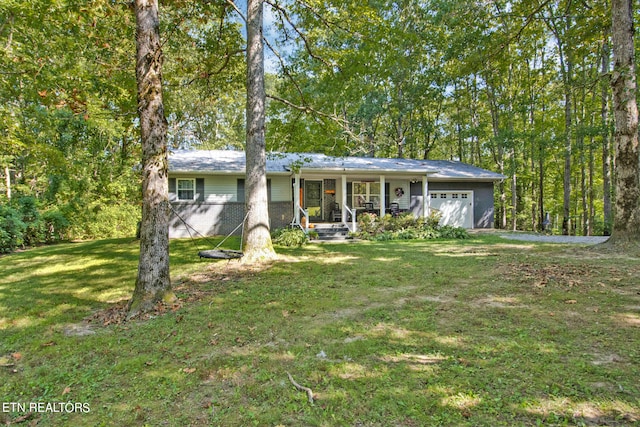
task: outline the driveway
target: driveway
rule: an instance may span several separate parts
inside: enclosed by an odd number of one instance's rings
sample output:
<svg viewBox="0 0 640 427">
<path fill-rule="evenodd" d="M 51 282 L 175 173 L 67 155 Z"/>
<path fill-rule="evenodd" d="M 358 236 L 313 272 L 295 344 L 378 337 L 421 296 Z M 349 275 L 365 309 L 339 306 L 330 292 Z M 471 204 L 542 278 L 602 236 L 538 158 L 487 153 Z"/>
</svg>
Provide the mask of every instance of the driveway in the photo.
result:
<svg viewBox="0 0 640 427">
<path fill-rule="evenodd" d="M 605 242 L 609 239 L 609 236 L 572 236 L 552 235 L 517 233 L 501 233 L 500 237 L 511 240 L 528 241 L 549 243 L 572 244 L 576 244 L 593 245 Z"/>
</svg>

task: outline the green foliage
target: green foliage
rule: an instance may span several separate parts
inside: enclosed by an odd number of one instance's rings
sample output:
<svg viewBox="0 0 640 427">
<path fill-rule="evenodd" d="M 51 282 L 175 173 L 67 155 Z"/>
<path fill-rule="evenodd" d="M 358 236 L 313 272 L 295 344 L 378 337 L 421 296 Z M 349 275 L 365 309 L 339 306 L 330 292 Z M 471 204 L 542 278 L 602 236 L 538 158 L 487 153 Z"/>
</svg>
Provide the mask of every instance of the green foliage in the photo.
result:
<svg viewBox="0 0 640 427">
<path fill-rule="evenodd" d="M 482 3 L 459 0 L 346 2 L 330 0 L 322 3 L 322 14 L 307 2 L 283 2 L 297 26 L 307 36 L 303 42 L 282 18 L 281 25 L 291 53 L 285 75 L 278 80 L 277 95 L 295 104 L 298 108 L 275 102 L 270 103 L 269 143 L 273 149 L 295 151 L 318 151 L 335 155 L 356 154 L 361 155 L 459 160 L 518 178 L 498 183 L 495 216 L 497 226 L 539 229 L 541 209 L 563 217 L 563 175 L 559 159 L 570 159 L 571 209 L 581 233 L 594 232 L 594 216 L 604 216 L 605 184 L 603 154 L 611 155 L 612 117 L 601 114 L 611 96 L 610 67 L 602 69 L 610 60 L 610 15 L 606 2 L 549 2 L 542 4 L 526 1 Z M 571 99 L 572 111 L 569 125 L 564 111 L 566 100 Z"/>
<path fill-rule="evenodd" d="M 299 228 L 281 228 L 275 230 L 272 234 L 273 243 L 283 246 L 288 247 L 299 247 L 307 243 L 309 239 L 309 237 L 304 231 Z"/>
<path fill-rule="evenodd" d="M 405 213 L 395 217 L 388 214 L 380 218 L 376 215 L 371 213 L 363 213 L 358 216 L 358 230 L 353 236 L 366 240 L 385 241 L 394 240 L 435 239 L 439 238 L 446 239 L 464 239 L 469 237 L 468 233 L 464 228 L 439 225 L 440 215 L 436 213 L 432 213 L 428 218 L 416 217 L 411 213 Z"/>
<path fill-rule="evenodd" d="M 425 227 L 426 226 L 430 228 L 434 228 L 438 227 L 442 216 L 441 212 L 432 209 L 426 219 L 424 219 L 425 223 Z"/>
<path fill-rule="evenodd" d="M 45 225 L 44 238 L 45 243 L 56 243 L 65 240 L 70 224 L 67 218 L 58 210 L 50 210 L 42 213 L 41 218 Z"/>
<path fill-rule="evenodd" d="M 10 252 L 21 246 L 33 246 L 46 243 L 52 243 L 63 240 L 70 224 L 64 215 L 55 209 L 41 213 L 36 199 L 32 197 L 21 197 L 15 203 L 0 206 L 0 252 Z"/>
<path fill-rule="evenodd" d="M 364 238 L 364 236 L 374 236 L 383 231 L 383 222 L 378 220 L 378 216 L 373 213 L 363 213 L 358 215 L 357 221 L 359 233 L 358 237 Z"/>
<path fill-rule="evenodd" d="M 27 229 L 27 225 L 22 221 L 22 217 L 19 211 L 13 207 L 8 205 L 0 205 L 0 253 L 5 253 L 10 252 L 22 245 L 24 241 L 24 234 Z"/>
<path fill-rule="evenodd" d="M 141 215 L 140 208 L 122 201 L 110 203 L 106 200 L 91 203 L 85 208 L 74 207 L 69 214 L 72 221 L 70 232 L 74 237 L 82 239 L 131 237 L 136 235 L 137 224 Z"/>
<path fill-rule="evenodd" d="M 245 140 L 245 127 L 244 114 L 239 114 L 246 106 L 245 86 L 246 72 L 243 41 L 240 24 L 233 18 L 234 10 L 221 2 L 166 2 L 160 12 L 162 22 L 161 35 L 169 34 L 163 47 L 165 58 L 163 69 L 164 83 L 163 91 L 168 124 L 168 146 L 175 148 L 191 148 L 195 146 L 206 149 L 223 148 L 243 149 Z"/>
<path fill-rule="evenodd" d="M 470 237 L 466 229 L 459 227 L 455 227 L 447 225 L 440 227 L 436 229 L 438 233 L 440 238 L 449 239 L 466 239 Z"/>
<path fill-rule="evenodd" d="M 34 197 L 26 196 L 17 200 L 17 207 L 22 217 L 22 220 L 26 226 L 23 236 L 23 241 L 26 246 L 32 246 L 45 242 L 45 224 L 41 217 L 37 204 L 37 201 Z"/>
<path fill-rule="evenodd" d="M 140 160 L 135 75 L 131 60 L 135 54 L 135 18 L 129 4 L 105 0 L 65 2 L 44 0 L 32 5 L 22 2 L 0 2 L 0 41 L 0 96 L 5 102 L 0 103 L 0 189 L 5 194 L 5 167 L 11 172 L 11 188 L 13 199 L 31 195 L 35 205 L 58 213 L 28 221 L 28 228 L 18 245 L 28 245 L 65 238 L 91 238 L 133 235 L 139 218 L 140 176 L 136 167 Z M 170 2 L 163 4 L 161 23 L 164 38 L 165 70 L 165 110 L 170 127 L 168 144 L 177 147 L 200 145 L 215 149 L 224 146 L 243 147 L 244 115 L 237 113 L 244 108 L 244 56 L 239 23 L 230 17 L 234 10 L 218 2 Z"/>
<path fill-rule="evenodd" d="M 522 0 L 486 7 L 482 2 L 432 0 L 297 2 L 286 0 L 273 7 L 276 44 L 283 40 L 286 66 L 279 75 L 267 75 L 267 91 L 290 102 L 269 101 L 268 149 L 400 157 L 457 159 L 519 178 L 515 184 L 508 181 L 497 184 L 496 217 L 498 225 L 514 223 L 520 230 L 539 227 L 538 209 L 562 216 L 562 176 L 558 159 L 562 159 L 566 131 L 571 132 L 571 211 L 582 222 L 581 210 L 603 218 L 603 152 L 613 133 L 610 117 L 600 120 L 601 100 L 610 96 L 609 70 L 599 70 L 611 23 L 606 2 L 550 2 L 542 4 Z M 56 208 L 71 222 L 67 237 L 91 237 L 129 234 L 133 221 L 118 217 L 118 208 L 131 215 L 139 201 L 139 178 L 133 171 L 140 157 L 136 113 L 135 79 L 131 59 L 134 55 L 135 25 L 129 2 L 101 0 L 71 2 L 44 0 L 36 2 L 0 1 L 0 44 L 0 139 L 0 173 L 11 169 L 13 194 L 35 196 L 40 206 Z M 173 147 L 244 147 L 244 50 L 241 26 L 229 2 L 192 2 L 170 1 L 163 3 L 160 23 L 164 41 L 165 109 L 169 126 L 168 144 Z M 563 111 L 567 95 L 573 101 L 574 123 L 566 130 Z M 589 220 L 594 232 L 610 230 L 611 219 Z M 33 223 L 25 238 L 34 242 L 42 238 L 42 226 Z M 571 71 L 560 68 L 571 61 Z"/>
</svg>

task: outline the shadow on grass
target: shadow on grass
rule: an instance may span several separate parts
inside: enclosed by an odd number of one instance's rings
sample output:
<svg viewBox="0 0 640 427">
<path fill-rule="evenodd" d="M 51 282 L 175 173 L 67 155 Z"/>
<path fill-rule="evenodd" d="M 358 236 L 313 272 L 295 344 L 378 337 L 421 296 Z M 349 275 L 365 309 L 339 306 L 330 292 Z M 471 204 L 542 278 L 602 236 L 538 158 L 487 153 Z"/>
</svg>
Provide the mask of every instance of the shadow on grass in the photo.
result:
<svg viewBox="0 0 640 427">
<path fill-rule="evenodd" d="M 79 321 L 92 310 L 105 307 L 131 297 L 137 274 L 139 243 L 135 238 L 117 239 L 55 245 L 14 253 L 0 258 L 0 330 L 9 328 L 40 327 Z M 178 274 L 186 265 L 196 269 L 198 264 L 197 247 L 216 241 L 209 238 L 207 242 L 198 242 L 187 240 L 172 241 L 170 249 L 172 270 Z M 205 262 L 199 266 L 206 267 Z"/>
<path fill-rule="evenodd" d="M 549 425 L 636 425 L 640 414 L 637 383 L 640 341 L 637 327 L 616 325 L 612 319 L 635 303 L 633 293 L 621 294 L 618 282 L 605 277 L 583 277 L 591 273 L 631 272 L 628 264 L 589 267 L 591 262 L 574 261 L 575 271 L 570 278 L 554 256 L 542 256 L 535 245 L 474 242 L 400 242 L 320 245 L 278 250 L 284 259 L 261 270 L 248 270 L 236 263 L 199 261 L 191 241 L 172 241 L 172 270 L 183 276 L 182 286 L 203 292 L 200 300 L 156 320 L 106 328 L 94 336 L 59 338 L 56 347 L 36 346 L 29 362 L 1 390 L 10 399 L 50 400 L 71 384 L 71 398 L 90 401 L 93 410 L 88 414 L 40 414 L 42 422 L 58 425 L 244 425 L 467 425 L 472 426 Z M 101 303 L 97 296 L 110 279 L 94 269 L 101 265 L 110 266 L 111 280 L 134 280 L 137 246 L 116 240 L 109 249 L 91 245 L 93 269 L 80 267 L 68 276 L 48 272 L 46 262 L 29 276 L 42 285 L 44 298 L 60 287 L 79 304 Z M 314 406 L 289 382 L 286 372 L 316 393 Z M 120 251 L 119 264 L 126 264 L 127 251 L 133 252 L 132 269 L 111 266 L 109 254 Z M 24 334 L 14 340 L 11 350 L 25 352 L 30 338 Z M 526 271 L 555 275 L 541 288 Z M 99 287 L 84 300 L 79 297 L 84 282 Z M 51 326 L 66 318 L 53 312 L 43 314 Z M 84 257 L 82 251 L 67 259 L 71 267 Z M 96 275 L 89 283 L 83 281 L 88 274 Z M 34 291 L 24 284 L 23 293 Z M 62 300 L 50 306 L 62 307 Z"/>
</svg>

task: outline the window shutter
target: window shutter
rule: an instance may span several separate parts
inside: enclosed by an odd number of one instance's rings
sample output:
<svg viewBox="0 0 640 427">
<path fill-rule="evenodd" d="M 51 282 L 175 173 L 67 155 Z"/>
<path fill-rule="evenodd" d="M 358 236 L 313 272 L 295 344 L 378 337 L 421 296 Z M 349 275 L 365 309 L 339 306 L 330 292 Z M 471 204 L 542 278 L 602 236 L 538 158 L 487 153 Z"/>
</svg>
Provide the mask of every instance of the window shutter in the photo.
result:
<svg viewBox="0 0 640 427">
<path fill-rule="evenodd" d="M 169 188 L 169 193 L 176 193 L 176 178 L 169 178 L 168 182 Z"/>
<path fill-rule="evenodd" d="M 347 203 L 349 207 L 353 209 L 353 203 L 352 198 L 353 200 L 353 195 L 352 182 L 348 182 L 347 185 Z"/>
<path fill-rule="evenodd" d="M 390 206 L 390 184 L 389 182 L 385 182 L 385 190 L 384 188 L 385 194 L 385 208 L 389 208 Z"/>
<path fill-rule="evenodd" d="M 267 179 L 267 188 L 268 198 L 268 202 L 271 202 L 272 200 L 272 192 L 271 179 Z"/>
<path fill-rule="evenodd" d="M 204 183 L 204 178 L 196 178 L 196 189 L 197 201 L 204 201 L 205 199 L 204 190 L 205 192 Z"/>
<path fill-rule="evenodd" d="M 243 179 L 238 179 L 237 182 L 237 201 L 240 202 L 245 202 L 245 180 Z"/>
</svg>

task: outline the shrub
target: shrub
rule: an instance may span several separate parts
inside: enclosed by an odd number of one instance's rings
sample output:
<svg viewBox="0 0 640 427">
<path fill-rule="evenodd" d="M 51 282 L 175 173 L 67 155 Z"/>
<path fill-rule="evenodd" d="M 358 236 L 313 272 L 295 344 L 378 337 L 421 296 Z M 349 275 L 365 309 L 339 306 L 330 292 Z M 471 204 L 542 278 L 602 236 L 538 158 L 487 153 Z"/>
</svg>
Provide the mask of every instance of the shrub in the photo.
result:
<svg viewBox="0 0 640 427">
<path fill-rule="evenodd" d="M 18 199 L 17 203 L 21 218 L 26 227 L 23 233 L 23 240 L 25 245 L 31 246 L 36 245 L 45 241 L 45 225 L 38 210 L 37 201 L 34 197 L 27 196 Z"/>
<path fill-rule="evenodd" d="M 416 218 L 411 212 L 407 212 L 402 214 L 395 218 L 395 222 L 397 223 L 396 228 L 399 230 L 412 229 L 416 228 L 420 228 L 424 225 L 424 221 L 422 217 Z"/>
<path fill-rule="evenodd" d="M 466 229 L 458 227 L 448 226 L 450 225 L 446 225 L 439 228 L 438 230 L 441 238 L 454 239 L 465 239 L 470 237 Z"/>
<path fill-rule="evenodd" d="M 421 235 L 420 231 L 415 228 L 407 228 L 402 230 L 401 230 L 396 233 L 396 239 L 403 240 L 408 240 L 417 239 L 421 237 Z"/>
<path fill-rule="evenodd" d="M 425 227 L 421 230 L 419 239 L 427 240 L 432 239 L 436 239 L 440 237 L 440 234 L 437 228 Z"/>
<path fill-rule="evenodd" d="M 395 240 L 395 236 L 393 232 L 385 231 L 382 232 L 372 237 L 373 240 L 380 241 L 386 241 Z"/>
<path fill-rule="evenodd" d="M 298 228 L 282 228 L 274 230 L 272 237 L 274 243 L 284 246 L 291 247 L 300 247 L 308 242 L 308 237 L 306 233 L 302 230 Z"/>
<path fill-rule="evenodd" d="M 0 205 L 0 253 L 7 253 L 12 251 L 24 243 L 24 234 L 27 228 L 26 224 L 22 220 L 22 215 L 18 210 L 10 206 Z"/>
<path fill-rule="evenodd" d="M 54 210 L 56 211 L 47 211 L 42 214 L 42 219 L 45 225 L 45 231 L 44 235 L 45 239 L 45 243 L 55 243 L 64 240 L 71 224 L 69 222 L 66 218 L 60 211 Z"/>
<path fill-rule="evenodd" d="M 365 213 L 361 214 L 358 218 L 358 230 L 353 236 L 366 240 L 375 240 L 379 241 L 448 238 L 449 239 L 453 238 L 460 239 L 469 237 L 467 231 L 463 228 L 448 226 L 440 226 L 439 223 L 441 216 L 440 212 L 433 211 L 427 218 L 418 217 L 417 219 L 412 213 L 405 213 L 395 217 L 389 215 L 379 218 L 375 214 Z"/>
<path fill-rule="evenodd" d="M 364 237 L 366 236 L 371 237 L 375 236 L 384 230 L 382 221 L 378 221 L 378 216 L 373 213 L 363 213 L 358 216 L 358 226 L 359 234 L 363 235 L 359 237 Z"/>
<path fill-rule="evenodd" d="M 431 209 L 429 213 L 429 214 L 425 220 L 425 224 L 429 227 L 434 228 L 436 228 L 440 226 L 440 221 L 442 217 L 442 213 L 440 211 L 433 209 Z"/>
<path fill-rule="evenodd" d="M 0 206 L 0 253 L 10 252 L 21 246 L 34 246 L 40 244 L 57 242 L 64 238 L 69 227 L 69 223 L 64 215 L 56 210 L 43 213 L 39 211 L 37 200 L 33 197 L 21 197 L 11 205 Z"/>
<path fill-rule="evenodd" d="M 79 209 L 70 209 L 70 213 L 72 225 L 69 229 L 70 233 L 76 238 L 87 239 L 107 238 L 130 237 L 135 236 L 137 224 L 140 219 L 140 208 L 132 204 L 116 203 L 106 199 L 104 200 L 95 202 L 85 208 Z"/>
</svg>

